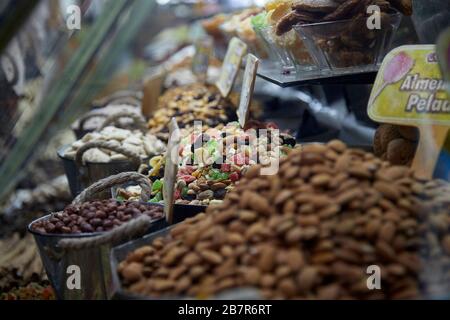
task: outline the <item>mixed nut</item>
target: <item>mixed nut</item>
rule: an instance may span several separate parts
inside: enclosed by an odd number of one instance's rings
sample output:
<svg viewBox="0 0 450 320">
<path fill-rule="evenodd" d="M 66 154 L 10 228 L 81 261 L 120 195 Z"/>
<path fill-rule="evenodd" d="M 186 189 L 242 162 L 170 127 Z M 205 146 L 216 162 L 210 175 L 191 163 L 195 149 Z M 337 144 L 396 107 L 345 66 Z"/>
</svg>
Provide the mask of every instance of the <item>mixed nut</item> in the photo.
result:
<svg viewBox="0 0 450 320">
<path fill-rule="evenodd" d="M 80 204 L 72 204 L 66 207 L 63 212 L 54 213 L 45 219 L 36 221 L 32 226 L 32 230 L 46 234 L 74 234 L 100 232 L 108 231 L 128 221 L 141 215 L 146 215 L 153 219 L 161 218 L 163 215 L 163 206 L 145 204 L 137 202 L 119 202 L 113 199 L 103 200 L 91 201 Z"/>
<path fill-rule="evenodd" d="M 120 263 L 118 271 L 126 290 L 135 294 L 154 297 L 208 297 L 227 289 L 250 286 L 258 288 L 263 298 L 338 299 L 406 299 L 432 296 L 436 292 L 436 284 L 447 294 L 450 289 L 450 202 L 447 196 L 449 187 L 447 182 L 421 180 L 408 167 L 392 165 L 362 150 L 349 148 L 342 142 L 335 140 L 326 145 L 312 144 L 293 151 L 281 161 L 278 175 L 264 176 L 259 174 L 261 166 L 252 166 L 238 185 L 227 195 L 221 204 L 209 206 L 207 211 L 176 225 L 167 236 L 154 239 L 151 243 L 132 252 Z M 379 266 L 381 273 L 381 290 L 370 290 L 367 285 L 368 277 L 367 266 Z"/>
<path fill-rule="evenodd" d="M 194 121 L 202 121 L 203 125 L 211 127 L 215 127 L 219 125 L 236 119 L 236 106 L 228 99 L 223 99 L 217 88 L 210 85 L 196 84 L 185 86 L 177 87 L 167 90 L 159 99 L 158 104 L 158 108 L 148 123 L 149 131 L 165 141 L 169 139 L 168 124 L 171 118 L 175 118 L 180 128 L 186 128 L 194 126 Z"/>
<path fill-rule="evenodd" d="M 228 123 L 222 130 L 214 129 L 187 131 L 180 144 L 180 151 L 181 161 L 177 177 L 175 196 L 175 203 L 197 205 L 206 205 L 221 202 L 226 195 L 240 179 L 249 166 L 256 164 L 258 160 L 262 163 L 267 163 L 287 154 L 296 143 L 293 137 L 284 133 L 275 136 L 276 124 L 264 124 L 251 120 L 247 129 L 255 129 L 255 131 L 248 131 L 241 128 L 237 122 Z M 147 174 L 151 177 L 161 178 L 164 168 L 164 156 L 157 156 L 149 160 L 150 167 Z M 133 200 L 139 199 L 141 188 L 132 186 L 125 189 L 118 189 L 120 199 Z M 163 179 L 157 179 L 152 186 L 152 198 L 149 202 L 159 202 L 163 200 L 162 195 Z M 259 134 L 258 128 L 264 129 L 265 136 Z"/>
</svg>

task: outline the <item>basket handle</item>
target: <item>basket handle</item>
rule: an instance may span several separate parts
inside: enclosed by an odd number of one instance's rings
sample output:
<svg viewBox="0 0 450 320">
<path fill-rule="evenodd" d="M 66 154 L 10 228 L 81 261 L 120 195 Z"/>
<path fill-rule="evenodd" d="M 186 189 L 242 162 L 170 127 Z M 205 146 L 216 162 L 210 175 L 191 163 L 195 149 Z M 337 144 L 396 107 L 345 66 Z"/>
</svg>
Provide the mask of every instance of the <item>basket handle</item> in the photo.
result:
<svg viewBox="0 0 450 320">
<path fill-rule="evenodd" d="M 117 185 L 132 181 L 138 183 L 142 189 L 141 194 L 141 201 L 146 202 L 150 199 L 151 189 L 151 183 L 149 179 L 145 176 L 136 172 L 123 172 L 100 180 L 96 182 L 84 190 L 73 200 L 72 204 L 80 204 L 84 202 L 88 201 L 94 198 L 96 194 L 107 189 Z"/>
<path fill-rule="evenodd" d="M 103 123 L 99 128 L 98 131 L 100 131 L 107 126 L 112 124 L 121 118 L 129 118 L 133 120 L 133 124 L 135 128 L 145 133 L 148 131 L 147 126 L 145 119 L 140 115 L 134 112 L 128 111 L 129 110 L 125 110 L 112 114 L 105 119 Z"/>
<path fill-rule="evenodd" d="M 78 129 L 79 130 L 84 130 L 84 126 L 86 122 L 90 119 L 98 117 L 105 118 L 108 116 L 108 115 L 102 112 L 96 111 L 97 112 L 92 111 L 87 113 L 86 114 L 79 118 Z"/>
<path fill-rule="evenodd" d="M 134 163 L 138 166 L 142 163 L 140 156 L 134 152 L 121 146 L 108 141 L 93 141 L 85 144 L 80 147 L 77 151 L 75 155 L 75 161 L 78 167 L 82 167 L 83 165 L 82 157 L 85 152 L 90 149 L 95 148 L 100 148 L 109 150 L 114 151 L 123 155 L 127 157 Z"/>
<path fill-rule="evenodd" d="M 140 107 L 140 102 L 142 99 L 142 95 L 139 91 L 127 90 L 121 90 L 123 91 L 118 91 L 110 95 L 101 98 L 94 101 L 93 104 L 94 107 L 101 108 L 111 104 L 115 105 L 124 104 L 137 107 Z"/>
<path fill-rule="evenodd" d="M 152 223 L 152 219 L 147 216 L 143 215 L 135 219 L 130 220 L 122 225 L 117 227 L 112 230 L 98 236 L 83 238 L 62 239 L 58 242 L 57 246 L 65 250 L 69 249 L 74 250 L 79 250 L 107 244 L 115 245 L 120 243 L 127 239 L 131 239 L 146 232 Z"/>
</svg>

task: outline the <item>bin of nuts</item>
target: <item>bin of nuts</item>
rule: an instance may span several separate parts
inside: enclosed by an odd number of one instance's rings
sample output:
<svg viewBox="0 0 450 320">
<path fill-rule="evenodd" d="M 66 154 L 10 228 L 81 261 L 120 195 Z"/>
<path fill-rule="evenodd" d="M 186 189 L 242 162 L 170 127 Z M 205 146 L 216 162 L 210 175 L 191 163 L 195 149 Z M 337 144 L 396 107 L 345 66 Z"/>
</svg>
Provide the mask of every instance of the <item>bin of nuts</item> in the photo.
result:
<svg viewBox="0 0 450 320">
<path fill-rule="evenodd" d="M 92 185 L 84 191 L 68 206 L 61 212 L 53 213 L 33 221 L 28 227 L 29 232 L 33 234 L 42 260 L 49 279 L 58 298 L 73 299 L 104 299 L 109 297 L 111 293 L 109 264 L 104 263 L 109 260 L 109 250 L 112 245 L 119 244 L 139 234 L 164 227 L 163 207 L 159 205 L 146 203 L 150 192 L 150 182 L 146 177 L 135 172 L 128 172 L 105 178 Z M 100 192 L 117 184 L 121 184 L 129 181 L 133 181 L 141 186 L 143 191 L 141 195 L 141 202 L 119 202 L 113 199 L 102 200 L 97 197 Z M 80 267 L 82 281 L 80 290 L 69 290 L 66 284 L 69 274 L 65 273 L 70 265 L 75 265 Z"/>
<path fill-rule="evenodd" d="M 209 129 L 197 132 L 193 130 L 187 131 L 180 144 L 181 163 L 177 176 L 175 199 L 175 204 L 198 205 L 207 205 L 221 202 L 227 193 L 231 191 L 247 169 L 258 161 L 275 161 L 278 157 L 286 155 L 295 145 L 295 138 L 285 133 L 275 136 L 276 125 L 260 123 L 256 121 L 250 121 L 247 129 L 254 129 L 255 131 L 243 130 L 237 122 L 228 123 L 222 130 L 215 129 Z M 164 156 L 157 156 L 150 159 L 148 174 L 150 178 L 155 177 L 161 178 L 161 173 L 164 169 Z M 118 190 L 118 196 L 124 199 L 135 200 L 139 198 L 139 187 L 130 186 Z M 159 202 L 163 201 L 162 193 L 163 179 L 157 179 L 152 186 L 152 195 L 151 202 Z M 257 129 L 263 129 L 267 136 L 263 137 Z M 272 136 L 277 137 L 272 142 Z"/>
<path fill-rule="evenodd" d="M 260 176 L 260 166 L 253 166 L 233 191 L 226 196 L 222 204 L 209 206 L 206 212 L 175 226 L 167 236 L 160 237 L 132 252 L 119 264 L 118 271 L 122 286 L 127 292 L 144 297 L 208 297 L 228 289 L 252 286 L 258 289 L 263 297 L 272 299 L 405 299 L 445 297 L 450 290 L 450 202 L 448 196 L 450 188 L 448 182 L 420 180 L 408 167 L 392 165 L 362 150 L 350 148 L 336 139 L 326 145 L 312 144 L 293 151 L 281 161 L 278 175 Z M 367 271 L 368 266 L 377 266 L 380 271 L 381 290 L 370 290 L 367 285 L 369 275 Z"/>
<path fill-rule="evenodd" d="M 217 125 L 226 123 L 236 119 L 236 108 L 230 99 L 223 99 L 216 87 L 210 85 L 196 84 L 173 88 L 168 90 L 159 98 L 158 107 L 152 118 L 148 122 L 149 131 L 164 141 L 168 141 L 169 135 L 167 125 L 172 117 L 174 116 L 180 129 L 194 126 L 194 121 L 202 121 L 202 124 L 211 127 L 216 127 Z"/>
<path fill-rule="evenodd" d="M 144 160 L 161 153 L 165 150 L 165 144 L 154 136 L 150 134 L 145 134 L 137 130 L 133 131 L 107 126 L 100 131 L 86 134 L 82 139 L 76 141 L 69 146 L 64 146 L 58 151 L 58 155 L 62 161 L 68 178 L 71 191 L 74 196 L 80 193 L 84 188 L 101 179 L 117 173 L 129 171 L 136 171 Z"/>
<path fill-rule="evenodd" d="M 126 129 L 139 129 L 140 121 L 144 119 L 140 110 L 137 106 L 124 104 L 111 104 L 104 107 L 91 110 L 82 116 L 72 125 L 72 129 L 74 132 L 77 139 L 81 139 L 85 135 L 90 132 L 97 131 L 102 127 L 106 119 L 107 119 L 114 115 L 126 113 L 128 117 L 121 117 L 114 119 L 115 125 L 118 127 Z"/>
</svg>

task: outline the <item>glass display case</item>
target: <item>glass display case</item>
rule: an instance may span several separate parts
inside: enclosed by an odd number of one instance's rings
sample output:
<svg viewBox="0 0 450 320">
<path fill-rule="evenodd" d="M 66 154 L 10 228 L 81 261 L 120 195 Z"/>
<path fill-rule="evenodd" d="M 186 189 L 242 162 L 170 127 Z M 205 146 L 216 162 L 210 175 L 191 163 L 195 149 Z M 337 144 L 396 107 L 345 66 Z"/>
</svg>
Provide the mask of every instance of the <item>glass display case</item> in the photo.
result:
<svg viewBox="0 0 450 320">
<path fill-rule="evenodd" d="M 377 1 L 378 11 L 372 16 L 363 2 L 326 0 L 327 6 L 286 0 L 259 1 L 83 0 L 74 1 L 44 0 L 35 2 L 6 1 L 0 5 L 0 285 L 0 298 L 73 299 L 261 299 L 450 299 L 450 141 L 447 128 L 450 103 L 444 70 L 439 69 L 435 43 L 448 26 L 448 1 Z M 231 40 L 237 38 L 245 49 L 245 58 L 231 65 L 225 63 Z M 84 282 L 77 291 L 67 287 L 68 267 L 78 265 Z M 236 71 L 230 95 L 224 96 L 216 86 L 221 74 Z M 254 83 L 246 64 L 248 53 L 259 59 Z M 277 170 L 271 174 L 261 174 L 276 158 Z M 242 103 L 249 95 L 249 110 L 242 120 Z M 380 18 L 380 28 L 368 28 L 368 20 Z M 391 113 L 406 104 L 401 117 Z M 175 161 L 168 157 L 175 143 Z M 416 107 L 414 117 L 405 112 Z M 368 283 L 374 273 L 380 279 Z M 383 120 L 376 112 L 388 114 Z M 407 101 L 403 93 L 412 92 Z"/>
</svg>

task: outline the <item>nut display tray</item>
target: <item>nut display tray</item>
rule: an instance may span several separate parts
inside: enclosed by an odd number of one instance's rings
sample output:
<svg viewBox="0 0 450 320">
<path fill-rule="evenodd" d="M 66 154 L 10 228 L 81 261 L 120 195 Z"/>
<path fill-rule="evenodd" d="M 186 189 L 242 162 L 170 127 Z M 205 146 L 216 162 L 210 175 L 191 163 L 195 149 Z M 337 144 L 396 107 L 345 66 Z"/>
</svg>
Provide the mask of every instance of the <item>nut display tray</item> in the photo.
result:
<svg viewBox="0 0 450 320">
<path fill-rule="evenodd" d="M 278 85 L 282 87 L 287 87 L 303 85 L 318 84 L 340 84 L 344 83 L 351 84 L 372 84 L 374 81 L 378 70 L 378 66 L 374 66 L 371 70 L 366 68 L 358 70 L 354 68 L 352 73 L 343 73 L 335 72 L 335 73 L 316 70 L 308 71 L 285 73 L 280 72 L 279 66 L 278 66 L 267 61 L 262 61 L 257 73 L 259 77 Z"/>
<path fill-rule="evenodd" d="M 174 226 L 170 226 L 136 240 L 123 244 L 112 249 L 110 262 L 112 273 L 112 282 L 114 294 L 113 299 L 128 300 L 162 300 L 165 298 L 155 298 L 137 295 L 126 291 L 122 288 L 121 282 L 117 270 L 120 262 L 125 260 L 128 254 L 138 248 L 151 243 L 155 238 L 166 236 Z M 244 300 L 248 299 L 250 300 L 261 299 L 259 292 L 253 288 L 245 287 L 247 288 L 238 288 L 227 290 L 211 298 L 211 299 L 234 300 Z M 192 300 L 193 298 L 178 296 L 166 297 L 166 299 L 188 299 Z"/>
<path fill-rule="evenodd" d="M 273 52 L 270 59 L 264 59 L 260 65 L 258 75 L 264 79 L 272 82 L 283 87 L 312 84 L 333 84 L 337 83 L 360 84 L 372 84 L 381 63 L 391 46 L 392 40 L 401 20 L 401 13 L 393 12 L 382 16 L 379 29 L 368 29 L 366 18 L 353 19 L 298 25 L 293 27 L 297 36 L 295 44 L 289 48 L 281 47 L 263 31 L 262 35 Z M 296 50 L 305 55 L 303 47 L 307 49 L 310 59 L 302 58 L 295 54 L 291 51 Z M 269 35 L 274 33 L 269 31 Z"/>
<path fill-rule="evenodd" d="M 369 19 L 364 17 L 353 19 L 298 25 L 293 27 L 303 40 L 311 56 L 315 57 L 319 68 L 322 70 L 328 70 L 333 74 L 353 73 L 363 71 L 372 71 L 380 65 L 384 57 L 387 53 L 391 45 L 393 37 L 400 24 L 401 15 L 398 11 L 393 13 L 380 15 L 380 26 L 369 26 Z"/>
</svg>

